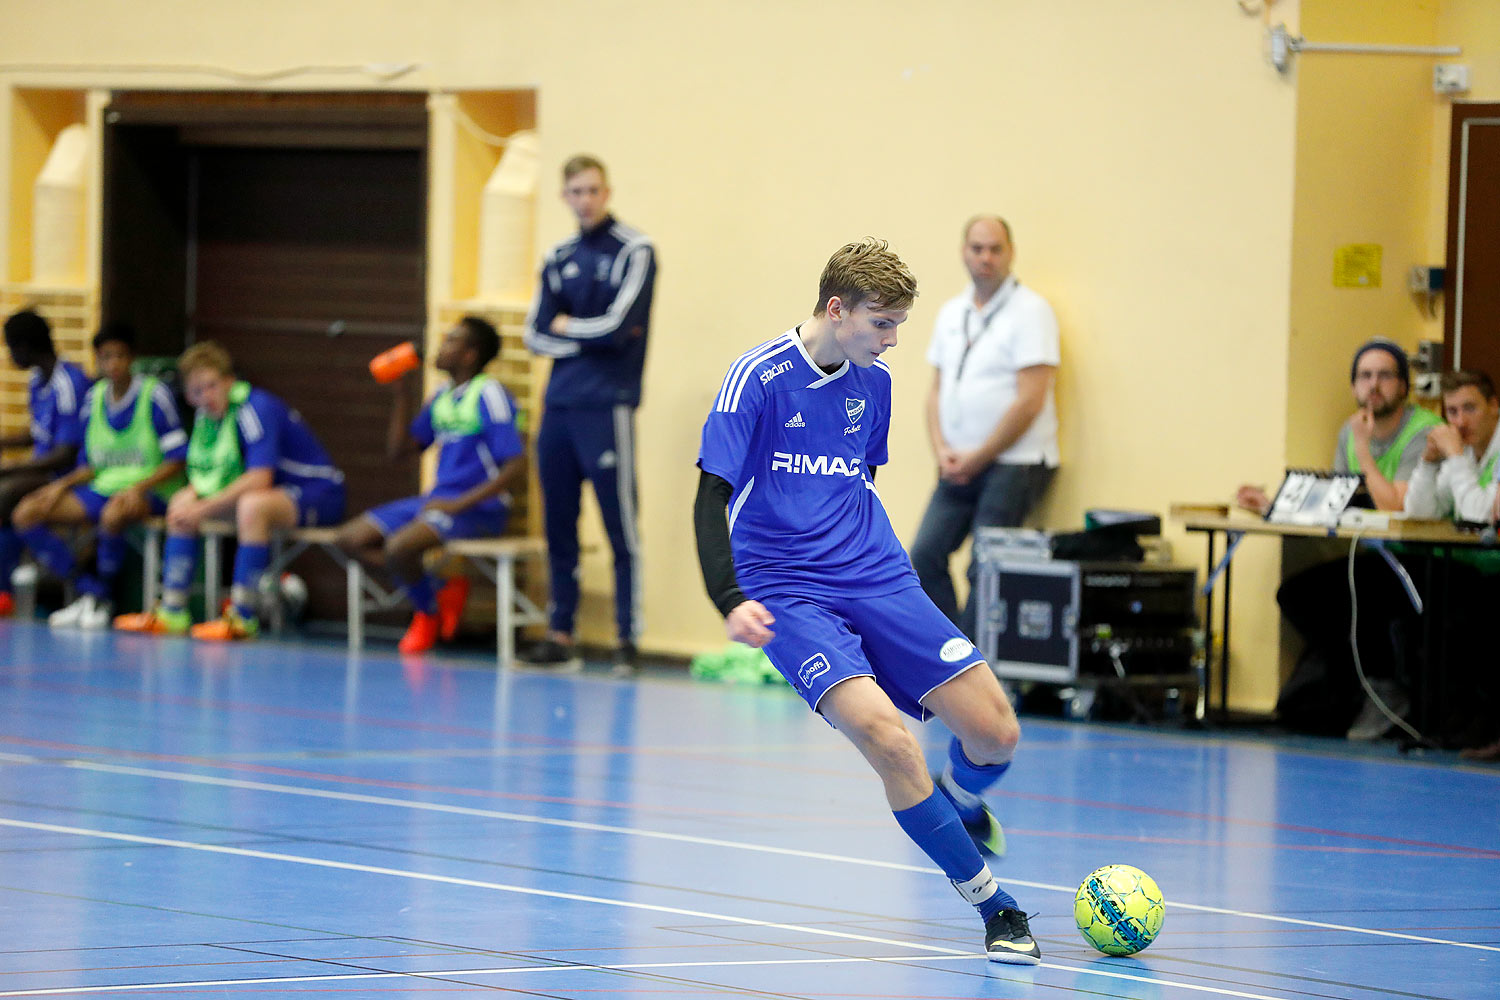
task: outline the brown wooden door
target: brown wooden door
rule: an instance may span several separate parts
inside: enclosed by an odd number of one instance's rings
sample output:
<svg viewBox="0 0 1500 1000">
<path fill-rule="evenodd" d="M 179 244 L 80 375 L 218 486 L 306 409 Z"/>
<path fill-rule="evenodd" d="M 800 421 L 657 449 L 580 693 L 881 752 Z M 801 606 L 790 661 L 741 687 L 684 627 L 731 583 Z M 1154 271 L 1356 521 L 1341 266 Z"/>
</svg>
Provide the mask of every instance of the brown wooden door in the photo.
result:
<svg viewBox="0 0 1500 1000">
<path fill-rule="evenodd" d="M 1456 104 L 1453 109 L 1450 161 L 1445 338 L 1449 367 L 1479 369 L 1500 381 L 1500 104 Z"/>
<path fill-rule="evenodd" d="M 346 476 L 349 515 L 419 490 L 417 459 L 391 464 L 384 455 L 391 391 L 372 382 L 366 366 L 371 356 L 404 340 L 422 340 L 425 304 L 422 159 L 411 150 L 208 148 L 195 151 L 190 162 L 196 205 L 190 233 L 188 339 L 218 341 L 232 353 L 240 376 L 280 396 L 304 417 Z M 344 599 L 341 574 L 322 555 L 313 555 L 297 567 L 310 583 L 311 615 L 340 618 Z"/>
</svg>

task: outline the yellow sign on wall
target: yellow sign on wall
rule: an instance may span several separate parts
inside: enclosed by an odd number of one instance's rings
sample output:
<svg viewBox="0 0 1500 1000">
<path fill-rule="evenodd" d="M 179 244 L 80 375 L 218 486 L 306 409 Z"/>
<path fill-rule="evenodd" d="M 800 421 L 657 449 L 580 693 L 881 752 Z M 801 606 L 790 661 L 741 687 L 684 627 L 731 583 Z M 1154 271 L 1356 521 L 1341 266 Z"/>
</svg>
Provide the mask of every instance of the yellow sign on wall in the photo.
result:
<svg viewBox="0 0 1500 1000">
<path fill-rule="evenodd" d="M 1333 285 L 1340 288 L 1379 288 L 1381 284 L 1382 245 L 1365 243 L 1340 246 L 1335 250 L 1333 274 Z"/>
</svg>

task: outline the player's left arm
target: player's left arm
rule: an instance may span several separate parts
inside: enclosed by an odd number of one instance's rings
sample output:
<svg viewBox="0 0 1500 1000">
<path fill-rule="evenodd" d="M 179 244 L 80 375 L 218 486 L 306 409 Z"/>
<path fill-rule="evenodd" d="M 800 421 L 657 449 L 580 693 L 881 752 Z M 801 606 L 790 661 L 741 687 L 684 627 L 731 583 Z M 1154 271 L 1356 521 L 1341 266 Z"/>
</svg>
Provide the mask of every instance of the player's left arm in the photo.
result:
<svg viewBox="0 0 1500 1000">
<path fill-rule="evenodd" d="M 775 637 L 770 628 L 775 619 L 763 605 L 746 597 L 737 581 L 728 526 L 728 505 L 734 489 L 727 480 L 707 471 L 700 471 L 700 480 L 694 507 L 694 526 L 701 573 L 710 598 L 725 619 L 726 631 L 731 639 L 759 649 Z"/>
<path fill-rule="evenodd" d="M 550 333 L 577 343 L 584 350 L 620 350 L 630 339 L 645 335 L 657 266 L 654 249 L 649 241 L 644 239 L 622 248 L 623 272 L 616 294 L 607 309 L 599 316 L 584 318 L 571 316 L 552 322 Z"/>
</svg>

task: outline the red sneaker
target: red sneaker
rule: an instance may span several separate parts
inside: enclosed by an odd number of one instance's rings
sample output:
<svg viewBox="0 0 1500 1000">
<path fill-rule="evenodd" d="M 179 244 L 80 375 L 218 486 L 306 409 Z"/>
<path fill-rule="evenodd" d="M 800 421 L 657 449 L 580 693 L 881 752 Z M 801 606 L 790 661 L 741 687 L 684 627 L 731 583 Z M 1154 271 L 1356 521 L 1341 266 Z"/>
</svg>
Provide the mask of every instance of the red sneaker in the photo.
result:
<svg viewBox="0 0 1500 1000">
<path fill-rule="evenodd" d="M 450 640 L 455 636 L 470 589 L 470 580 L 465 576 L 461 575 L 449 579 L 436 594 L 435 599 L 441 639 Z"/>
<path fill-rule="evenodd" d="M 0 591 L 0 616 L 11 616 L 15 611 L 13 595 L 10 592 Z"/>
<path fill-rule="evenodd" d="M 437 641 L 439 628 L 437 616 L 421 612 L 416 612 L 405 634 L 398 644 L 398 652 L 405 654 L 412 654 L 425 652 L 433 648 Z"/>
</svg>

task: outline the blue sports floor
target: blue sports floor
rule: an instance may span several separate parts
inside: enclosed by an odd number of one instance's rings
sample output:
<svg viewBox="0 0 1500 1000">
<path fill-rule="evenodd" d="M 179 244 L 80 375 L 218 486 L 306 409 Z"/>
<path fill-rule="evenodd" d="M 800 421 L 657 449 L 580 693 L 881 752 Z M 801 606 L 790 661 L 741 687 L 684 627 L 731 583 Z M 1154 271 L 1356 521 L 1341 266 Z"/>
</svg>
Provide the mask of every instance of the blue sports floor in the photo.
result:
<svg viewBox="0 0 1500 1000">
<path fill-rule="evenodd" d="M 1221 737 L 1026 720 L 1021 756 L 992 801 L 1009 829 L 1010 854 L 995 871 L 1033 918 L 1045 963 L 1035 970 L 990 964 L 982 956 L 978 919 L 898 830 L 864 762 L 788 691 L 699 685 L 674 672 L 623 683 L 598 674 L 497 673 L 479 660 L 402 661 L 380 651 L 351 659 L 339 647 L 269 641 L 227 648 L 134 636 L 55 634 L 31 624 L 0 624 L 0 997 L 334 997 L 799 998 L 1469 998 L 1500 998 L 1500 769 Z M 1093 867 L 1130 862 L 1155 876 L 1168 899 L 1165 929 L 1151 949 L 1132 959 L 1108 959 L 1090 950 L 1072 927 L 1072 891 Z"/>
</svg>

